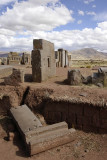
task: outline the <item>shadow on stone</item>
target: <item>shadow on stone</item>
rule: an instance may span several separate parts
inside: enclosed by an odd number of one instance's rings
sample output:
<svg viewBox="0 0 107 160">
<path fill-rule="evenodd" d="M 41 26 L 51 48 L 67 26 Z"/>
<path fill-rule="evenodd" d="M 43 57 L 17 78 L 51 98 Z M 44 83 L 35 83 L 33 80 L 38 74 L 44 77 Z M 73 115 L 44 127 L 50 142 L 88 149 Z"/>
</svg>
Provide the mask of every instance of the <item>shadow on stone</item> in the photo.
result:
<svg viewBox="0 0 107 160">
<path fill-rule="evenodd" d="M 24 79 L 25 82 L 32 82 L 33 81 L 32 78 L 32 74 L 25 74 Z"/>
</svg>

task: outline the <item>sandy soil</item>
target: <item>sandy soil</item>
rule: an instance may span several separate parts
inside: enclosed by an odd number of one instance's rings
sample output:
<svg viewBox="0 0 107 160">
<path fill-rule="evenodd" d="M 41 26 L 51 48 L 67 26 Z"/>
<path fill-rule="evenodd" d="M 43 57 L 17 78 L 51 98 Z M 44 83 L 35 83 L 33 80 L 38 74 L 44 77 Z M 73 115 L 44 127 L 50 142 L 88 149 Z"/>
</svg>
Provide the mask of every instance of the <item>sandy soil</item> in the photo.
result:
<svg viewBox="0 0 107 160">
<path fill-rule="evenodd" d="M 26 156 L 25 148 L 23 142 L 20 137 L 21 136 L 16 136 L 13 141 L 6 141 L 4 137 L 7 137 L 7 132 L 6 134 L 7 129 L 8 119 L 3 117 L 0 117 L 0 160 L 26 160 L 24 159 L 33 160 L 73 160 L 77 159 L 82 160 L 80 159 L 87 160 L 106 160 L 107 158 L 107 136 L 106 134 L 98 135 L 100 134 L 89 133 L 85 133 L 81 131 L 76 131 L 76 133 L 77 139 L 74 141 L 70 143 L 50 150 L 36 155 L 31 157 Z M 67 78 L 67 74 L 68 68 L 61 68 L 57 69 L 56 76 L 52 78 L 51 77 L 48 81 L 41 83 L 36 83 L 30 82 L 31 80 L 31 67 L 27 66 L 15 66 L 15 68 L 23 68 L 27 77 L 25 84 L 21 84 L 22 87 L 31 86 L 31 88 L 48 88 L 53 90 L 54 91 L 53 95 L 56 96 L 64 96 L 77 97 L 82 99 L 83 100 L 91 99 L 95 101 L 99 100 L 103 100 L 107 101 L 107 89 L 101 88 L 99 88 L 95 86 L 84 86 L 86 85 L 72 87 L 64 84 L 63 81 Z M 14 92 L 14 87 L 8 86 L 4 86 L 3 83 L 0 87 L 0 94 L 3 92 L 10 92 L 10 94 Z M 93 71 L 91 69 L 85 68 L 80 68 L 81 72 L 82 72 L 83 76 L 91 75 Z M 85 97 L 80 95 L 82 94 L 80 93 L 85 93 Z"/>
</svg>

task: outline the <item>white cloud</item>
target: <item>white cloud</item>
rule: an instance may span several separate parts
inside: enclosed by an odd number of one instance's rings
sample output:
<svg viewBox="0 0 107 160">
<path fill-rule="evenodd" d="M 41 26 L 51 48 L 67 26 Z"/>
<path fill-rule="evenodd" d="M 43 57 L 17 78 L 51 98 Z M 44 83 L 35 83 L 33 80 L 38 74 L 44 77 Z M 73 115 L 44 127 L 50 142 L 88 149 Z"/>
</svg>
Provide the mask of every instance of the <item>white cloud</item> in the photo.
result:
<svg viewBox="0 0 107 160">
<path fill-rule="evenodd" d="M 7 8 L 7 10 L 4 14 L 0 16 L 0 49 L 3 50 L 14 51 L 32 50 L 33 40 L 35 38 L 39 39 L 39 38 L 48 40 L 54 43 L 56 49 L 61 47 L 70 50 L 78 49 L 86 47 L 99 48 L 97 49 L 107 51 L 107 20 L 104 22 L 100 23 L 99 22 L 97 27 L 93 29 L 91 28 L 86 28 L 82 30 L 69 30 L 57 31 L 53 31 L 53 28 L 55 28 L 58 26 L 66 24 L 73 21 L 72 15 L 72 11 L 69 10 L 57 0 L 30 0 L 28 1 L 24 1 L 20 3 L 16 2 L 12 9 Z M 100 13 L 99 15 L 95 15 L 94 18 L 99 19 L 100 19 Z M 80 24 L 83 22 L 79 20 L 77 23 Z M 105 17 L 101 17 L 105 19 L 106 19 L 106 15 Z"/>
<path fill-rule="evenodd" d="M 5 5 L 11 2 L 16 2 L 18 0 L 0 0 L 0 5 Z"/>
<path fill-rule="evenodd" d="M 69 50 L 73 50 L 82 48 L 87 47 L 97 48 L 101 51 L 103 51 L 103 50 L 107 52 L 107 22 L 102 22 L 104 23 L 99 23 L 97 27 L 94 29 L 90 28 L 86 28 L 82 30 L 75 30 L 69 31 L 71 30 L 65 30 L 61 32 L 56 32 L 46 33 L 41 32 L 37 33 L 38 37 L 43 38 L 55 43 L 55 47 L 58 48 L 64 48 Z M 33 38 L 35 38 L 34 36 Z"/>
<path fill-rule="evenodd" d="M 88 4 L 95 1 L 96 0 L 84 0 L 84 3 L 87 4 Z"/>
<path fill-rule="evenodd" d="M 95 16 L 96 14 L 96 13 L 92 11 L 93 12 L 86 12 L 87 15 Z"/>
<path fill-rule="evenodd" d="M 107 12 L 103 12 L 98 14 L 97 13 L 94 17 L 94 20 L 99 21 L 107 21 Z"/>
<path fill-rule="evenodd" d="M 13 30 L 43 30 L 48 31 L 61 25 L 64 25 L 68 23 L 68 22 L 72 22 L 74 20 L 72 16 L 71 15 L 72 12 L 68 10 L 65 6 L 60 3 L 54 3 L 59 1 L 57 0 L 46 0 L 42 1 L 38 0 L 30 0 L 28 1 L 24 1 L 20 3 L 16 2 L 12 9 L 7 8 L 7 12 L 0 16 L 0 20 L 1 28 L 5 28 Z M 47 7 L 47 2 L 48 4 L 50 1 L 50 3 Z"/>
<path fill-rule="evenodd" d="M 82 23 L 82 20 L 78 20 L 77 23 L 80 24 Z"/>
<path fill-rule="evenodd" d="M 1 28 L 3 29 L 0 29 L 0 35 L 13 36 L 16 34 L 15 32 L 11 30 L 5 29 Z"/>
<path fill-rule="evenodd" d="M 1 35 L 0 38 L 0 45 L 2 49 L 5 48 L 6 48 L 9 50 L 16 50 L 18 51 L 29 50 L 27 51 L 32 50 L 33 39 L 35 38 L 38 39 L 45 39 L 54 43 L 56 49 L 60 48 L 64 48 L 70 50 L 74 50 L 86 47 L 97 48 L 98 50 L 107 52 L 107 20 L 106 22 L 98 23 L 98 26 L 95 28 L 94 29 L 90 28 L 86 28 L 82 30 L 65 30 L 60 32 L 58 31 L 44 32 L 46 31 L 28 31 L 24 32 L 26 37 L 24 38 L 18 38 L 14 36 L 8 35 L 9 36 L 3 35 Z M 23 34 L 23 32 L 20 32 L 20 34 Z M 30 33 L 30 37 L 29 35 Z M 27 36 L 28 34 L 28 38 Z"/>
<path fill-rule="evenodd" d="M 78 14 L 84 16 L 84 11 L 80 10 L 78 10 Z"/>
<path fill-rule="evenodd" d="M 102 29 L 103 30 L 107 30 L 107 21 L 99 23 L 98 22 L 98 27 Z"/>
</svg>

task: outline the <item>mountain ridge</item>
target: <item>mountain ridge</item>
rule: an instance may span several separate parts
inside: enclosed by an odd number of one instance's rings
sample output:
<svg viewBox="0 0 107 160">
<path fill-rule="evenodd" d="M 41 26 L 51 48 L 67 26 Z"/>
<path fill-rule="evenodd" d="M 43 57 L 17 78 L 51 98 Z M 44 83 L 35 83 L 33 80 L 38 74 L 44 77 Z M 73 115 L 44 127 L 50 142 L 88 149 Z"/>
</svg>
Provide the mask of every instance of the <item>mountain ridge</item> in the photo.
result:
<svg viewBox="0 0 107 160">
<path fill-rule="evenodd" d="M 101 52 L 98 51 L 92 48 L 83 48 L 83 49 L 72 51 L 70 52 L 72 57 L 72 60 L 102 60 L 107 59 L 107 53 Z"/>
</svg>

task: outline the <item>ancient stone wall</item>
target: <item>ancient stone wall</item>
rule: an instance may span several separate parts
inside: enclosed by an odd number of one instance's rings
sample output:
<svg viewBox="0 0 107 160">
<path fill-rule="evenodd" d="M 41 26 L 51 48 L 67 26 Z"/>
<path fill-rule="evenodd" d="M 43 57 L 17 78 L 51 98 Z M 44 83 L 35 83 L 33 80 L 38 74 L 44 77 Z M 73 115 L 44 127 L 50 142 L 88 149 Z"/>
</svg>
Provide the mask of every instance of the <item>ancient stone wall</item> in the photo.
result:
<svg viewBox="0 0 107 160">
<path fill-rule="evenodd" d="M 85 131 L 101 133 L 107 133 L 107 109 L 105 108 L 101 108 L 98 106 L 94 106 L 91 104 L 92 105 L 81 103 L 83 104 L 74 104 L 66 102 L 47 102 L 44 109 L 44 116 L 47 123 L 51 124 L 63 121 L 66 121 L 68 123 L 69 127 L 73 127 L 77 129 L 80 129 Z"/>
<path fill-rule="evenodd" d="M 63 49 L 58 49 L 58 51 L 55 51 L 56 59 L 56 67 L 65 67 L 69 66 L 68 59 L 68 51 Z"/>
<path fill-rule="evenodd" d="M 41 82 L 46 80 L 50 77 L 55 76 L 56 70 L 55 58 L 54 49 L 54 44 L 45 40 L 40 39 L 38 40 L 34 39 L 33 43 L 32 60 L 32 73 L 33 81 L 36 82 Z"/>
</svg>

